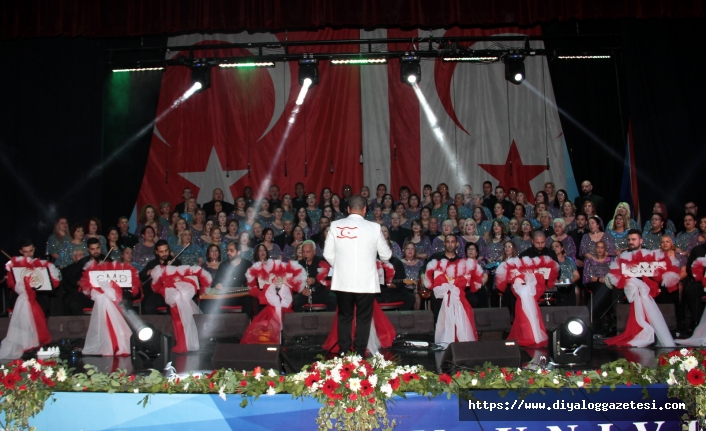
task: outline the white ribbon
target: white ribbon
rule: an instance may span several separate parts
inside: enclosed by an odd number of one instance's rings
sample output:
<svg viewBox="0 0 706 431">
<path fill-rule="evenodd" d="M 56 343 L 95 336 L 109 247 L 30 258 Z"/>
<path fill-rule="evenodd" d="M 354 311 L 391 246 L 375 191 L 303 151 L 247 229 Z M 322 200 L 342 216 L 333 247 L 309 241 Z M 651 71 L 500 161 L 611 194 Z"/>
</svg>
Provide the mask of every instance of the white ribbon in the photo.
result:
<svg viewBox="0 0 706 431">
<path fill-rule="evenodd" d="M 376 331 L 374 318 L 371 318 L 369 337 L 368 341 L 367 348 L 372 355 L 378 353 L 381 347 L 381 343 L 378 336 Z"/>
<path fill-rule="evenodd" d="M 445 283 L 434 288 L 433 292 L 436 298 L 442 299 L 442 304 L 439 313 L 435 333 L 435 344 L 443 343 L 448 344 L 456 341 L 456 337 L 460 342 L 469 341 L 476 341 L 472 327 L 462 303 L 460 299 L 461 291 L 458 287 L 450 283 Z"/>
<path fill-rule="evenodd" d="M 535 275 L 529 274 L 524 277 L 527 279 L 524 283 L 521 278 L 516 278 L 513 284 L 513 289 L 517 294 L 522 310 L 526 317 L 530 325 L 535 343 L 539 344 L 548 339 L 546 332 L 542 330 L 539 321 L 538 306 L 535 298 L 537 281 Z"/>
<path fill-rule="evenodd" d="M 18 295 L 9 324 L 7 334 L 0 347 L 0 358 L 5 359 L 13 359 L 20 358 L 26 350 L 39 346 L 39 341 L 35 322 L 30 302 L 27 296 L 25 283 L 24 280 L 17 280 L 15 290 Z"/>
<path fill-rule="evenodd" d="M 270 284 L 265 292 L 265 296 L 268 303 L 276 309 L 276 317 L 279 323 L 279 327 L 283 328 L 282 312 L 282 308 L 286 308 L 290 306 L 292 302 L 292 297 L 290 288 L 286 285 L 284 283 L 277 293 L 276 285 Z M 280 332 L 280 338 L 281 336 L 281 330 Z"/>
<path fill-rule="evenodd" d="M 99 355 L 103 356 L 126 355 L 130 353 L 130 335 L 132 333 L 116 303 L 117 298 L 115 290 L 111 287 L 110 282 L 98 282 L 102 292 L 97 289 L 91 289 L 91 298 L 94 302 L 84 347 L 81 352 L 86 355 Z M 114 351 L 108 325 L 108 318 L 110 322 L 118 343 L 117 350 Z"/>
<path fill-rule="evenodd" d="M 624 288 L 625 294 L 629 302 L 633 305 L 636 322 L 643 329 L 628 343 L 632 346 L 639 347 L 645 347 L 653 343 L 656 335 L 658 345 L 666 347 L 674 347 L 675 343 L 673 339 L 662 314 L 653 298 L 650 295 L 650 287 L 639 278 L 630 278 Z"/>
<path fill-rule="evenodd" d="M 674 340 L 676 344 L 691 346 L 701 346 L 706 345 L 706 307 L 702 314 L 701 319 L 698 325 L 695 329 L 691 337 L 687 339 L 680 339 Z"/>
<path fill-rule="evenodd" d="M 165 289 L 164 298 L 166 303 L 171 307 L 176 307 L 183 327 L 186 344 L 188 351 L 197 351 L 200 347 L 199 345 L 198 332 L 193 316 L 195 314 L 201 314 L 201 311 L 191 299 L 195 293 L 195 289 L 194 285 L 186 282 L 176 282 L 174 287 L 169 287 Z"/>
</svg>

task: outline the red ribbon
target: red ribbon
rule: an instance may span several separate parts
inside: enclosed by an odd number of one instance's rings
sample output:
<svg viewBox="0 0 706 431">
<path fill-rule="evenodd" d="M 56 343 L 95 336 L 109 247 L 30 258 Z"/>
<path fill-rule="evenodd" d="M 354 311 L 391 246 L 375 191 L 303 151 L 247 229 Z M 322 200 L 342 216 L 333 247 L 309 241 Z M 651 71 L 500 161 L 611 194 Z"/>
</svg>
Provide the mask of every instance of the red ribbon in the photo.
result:
<svg viewBox="0 0 706 431">
<path fill-rule="evenodd" d="M 45 314 L 36 300 L 36 291 L 31 288 L 31 276 L 25 276 L 24 279 L 26 295 L 30 304 L 40 346 L 51 342 L 51 336 L 48 330 Z"/>
</svg>

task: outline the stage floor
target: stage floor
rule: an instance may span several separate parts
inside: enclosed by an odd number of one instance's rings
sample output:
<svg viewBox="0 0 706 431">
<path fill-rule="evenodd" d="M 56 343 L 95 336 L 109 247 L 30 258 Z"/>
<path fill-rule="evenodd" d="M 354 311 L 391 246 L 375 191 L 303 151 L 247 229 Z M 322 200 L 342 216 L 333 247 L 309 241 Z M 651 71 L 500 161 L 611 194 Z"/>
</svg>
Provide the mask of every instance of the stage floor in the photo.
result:
<svg viewBox="0 0 706 431">
<path fill-rule="evenodd" d="M 566 368 L 579 369 L 599 369 L 603 364 L 623 358 L 640 364 L 645 367 L 653 368 L 657 366 L 657 358 L 659 354 L 673 350 L 675 348 L 660 348 L 656 347 L 638 348 L 609 347 L 597 340 L 594 343 L 592 359 L 589 364 L 573 367 L 561 366 Z M 387 358 L 395 357 L 401 365 L 419 365 L 439 373 L 439 369 L 444 350 L 435 351 L 428 348 L 411 348 L 403 346 L 395 346 L 380 351 Z M 216 344 L 211 342 L 201 350 L 187 354 L 174 354 L 172 364 L 178 374 L 191 372 L 208 371 L 214 369 L 213 356 Z M 298 372 L 301 368 L 316 361 L 318 356 L 325 356 L 327 352 L 319 348 L 288 348 L 282 347 L 283 368 L 286 373 Z M 119 368 L 124 369 L 131 373 L 135 371 L 129 357 L 102 357 L 85 356 L 72 359 L 72 366 L 76 367 L 76 372 L 80 372 L 84 364 L 90 364 L 97 367 L 100 372 L 109 373 Z M 548 359 L 548 349 L 532 349 L 520 348 L 522 368 L 538 364 L 542 355 Z M 225 359 L 226 368 L 238 368 L 235 361 L 230 366 Z"/>
</svg>

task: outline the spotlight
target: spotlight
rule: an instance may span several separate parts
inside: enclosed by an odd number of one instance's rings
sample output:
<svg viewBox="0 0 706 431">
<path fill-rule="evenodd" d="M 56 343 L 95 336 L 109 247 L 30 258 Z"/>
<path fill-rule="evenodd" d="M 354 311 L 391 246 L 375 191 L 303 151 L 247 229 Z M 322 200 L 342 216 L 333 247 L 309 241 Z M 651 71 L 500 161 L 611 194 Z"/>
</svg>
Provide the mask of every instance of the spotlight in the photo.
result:
<svg viewBox="0 0 706 431">
<path fill-rule="evenodd" d="M 296 105 L 302 105 L 307 94 L 308 90 L 312 84 L 312 80 L 309 78 L 305 78 L 302 83 L 302 87 L 299 94 L 297 99 L 296 100 Z"/>
<path fill-rule="evenodd" d="M 173 344 L 174 344 L 172 336 L 168 334 L 164 334 L 152 325 L 144 322 L 132 309 L 123 308 L 123 314 L 128 325 L 133 332 L 130 338 L 132 366 L 136 370 L 156 369 L 161 371 L 171 359 Z"/>
<path fill-rule="evenodd" d="M 567 365 L 586 364 L 591 361 L 592 353 L 592 333 L 590 327 L 580 318 L 573 317 L 568 319 L 552 331 L 549 335 L 549 354 L 554 364 L 563 364 Z"/>
<path fill-rule="evenodd" d="M 299 66 L 298 78 L 300 86 L 304 86 L 307 79 L 309 79 L 308 87 L 314 86 L 318 84 L 319 82 L 318 59 L 310 58 L 304 58 L 298 60 Z"/>
<path fill-rule="evenodd" d="M 514 53 L 508 53 L 503 60 L 505 64 L 505 79 L 510 82 L 518 86 L 525 78 L 524 56 L 522 54 Z"/>
<path fill-rule="evenodd" d="M 400 60 L 400 77 L 401 81 L 411 86 L 421 81 L 421 76 L 420 57 L 413 55 L 403 55 Z"/>
<path fill-rule="evenodd" d="M 202 86 L 195 91 L 199 92 L 204 91 L 210 87 L 211 83 L 211 65 L 204 59 L 194 59 L 191 66 L 191 80 L 193 86 L 198 83 Z"/>
</svg>

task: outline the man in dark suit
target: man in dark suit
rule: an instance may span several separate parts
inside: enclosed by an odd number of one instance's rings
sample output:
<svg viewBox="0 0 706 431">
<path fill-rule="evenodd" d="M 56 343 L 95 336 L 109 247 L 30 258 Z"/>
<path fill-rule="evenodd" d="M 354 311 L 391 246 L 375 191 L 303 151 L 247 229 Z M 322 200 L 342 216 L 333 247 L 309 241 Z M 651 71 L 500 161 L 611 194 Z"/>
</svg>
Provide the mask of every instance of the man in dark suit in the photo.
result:
<svg viewBox="0 0 706 431">
<path fill-rule="evenodd" d="M 503 210 L 503 215 L 509 219 L 513 218 L 514 206 L 510 201 L 505 198 L 505 188 L 499 185 L 495 189 L 496 204 L 498 202 L 502 204 Z M 493 208 L 490 209 L 493 211 Z"/>
<path fill-rule="evenodd" d="M 139 243 L 139 238 L 135 235 L 129 232 L 129 222 L 128 218 L 123 216 L 118 219 L 118 223 L 119 237 L 117 241 L 118 245 L 122 248 L 126 247 L 130 247 L 132 248 Z"/>
<path fill-rule="evenodd" d="M 404 245 L 404 243 L 411 234 L 411 230 L 403 227 L 400 224 L 400 215 L 395 212 L 390 214 L 390 226 L 389 230 L 390 234 L 390 240 L 396 243 L 402 248 Z"/>
<path fill-rule="evenodd" d="M 521 253 L 520 253 L 519 257 L 529 257 L 531 258 L 543 256 L 548 256 L 558 263 L 558 259 L 555 252 L 551 249 L 546 247 L 546 236 L 541 230 L 537 230 L 532 233 L 532 246 Z"/>
<path fill-rule="evenodd" d="M 186 200 L 187 200 L 193 196 L 192 191 L 189 187 L 185 187 L 187 188 L 184 188 L 182 193 L 183 201 L 175 206 L 175 211 L 182 215 L 185 211 L 185 204 Z"/>
<path fill-rule="evenodd" d="M 212 193 L 212 200 L 204 204 L 203 207 L 207 217 L 215 215 L 214 204 L 217 200 L 221 202 L 222 209 L 226 214 L 230 214 L 234 210 L 234 206 L 232 203 L 224 201 L 224 194 L 221 188 L 215 188 Z"/>
<path fill-rule="evenodd" d="M 492 212 L 494 205 L 497 201 L 497 197 L 492 194 L 493 189 L 491 181 L 485 181 L 483 184 L 482 206 L 487 208 Z"/>
<path fill-rule="evenodd" d="M 590 181 L 583 181 L 581 184 L 581 195 L 576 197 L 574 203 L 576 208 L 578 212 L 582 212 L 584 202 L 587 200 L 591 201 L 594 205 L 596 212 L 601 218 L 605 220 L 605 214 L 603 211 L 603 198 L 592 193 L 593 187 Z"/>
</svg>

